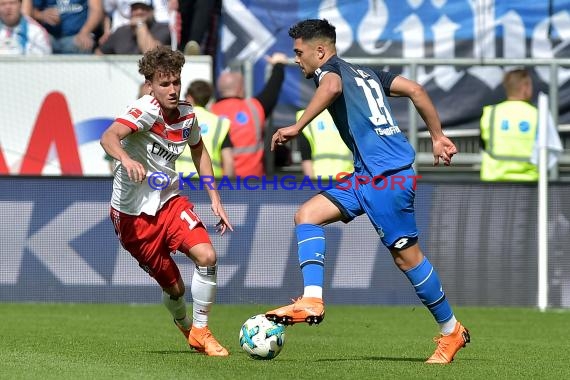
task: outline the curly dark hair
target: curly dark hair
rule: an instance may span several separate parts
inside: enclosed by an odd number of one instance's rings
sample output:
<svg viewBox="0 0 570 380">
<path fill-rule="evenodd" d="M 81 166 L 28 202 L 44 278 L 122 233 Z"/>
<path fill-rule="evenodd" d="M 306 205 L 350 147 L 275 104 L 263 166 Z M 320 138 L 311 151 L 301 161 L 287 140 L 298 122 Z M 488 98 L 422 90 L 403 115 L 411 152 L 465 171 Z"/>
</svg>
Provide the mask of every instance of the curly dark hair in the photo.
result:
<svg viewBox="0 0 570 380">
<path fill-rule="evenodd" d="M 185 58 L 182 52 L 178 51 L 173 51 L 170 47 L 164 46 L 158 46 L 151 50 L 147 51 L 139 61 L 139 73 L 143 75 L 146 80 L 152 80 L 155 73 L 172 74 L 180 74 L 183 66 L 185 63 Z"/>
<path fill-rule="evenodd" d="M 296 39 L 311 40 L 317 38 L 329 39 L 334 45 L 336 42 L 336 34 L 335 27 L 325 19 L 308 19 L 299 22 L 291 27 L 288 33 L 291 38 Z"/>
</svg>

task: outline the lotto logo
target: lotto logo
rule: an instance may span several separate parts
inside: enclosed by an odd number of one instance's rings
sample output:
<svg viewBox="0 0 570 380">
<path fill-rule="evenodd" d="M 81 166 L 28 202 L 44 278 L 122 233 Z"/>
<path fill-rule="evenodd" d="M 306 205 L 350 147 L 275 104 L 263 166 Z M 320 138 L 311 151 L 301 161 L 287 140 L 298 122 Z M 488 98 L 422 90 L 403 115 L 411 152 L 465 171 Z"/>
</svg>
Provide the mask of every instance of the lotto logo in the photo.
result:
<svg viewBox="0 0 570 380">
<path fill-rule="evenodd" d="M 402 248 L 408 243 L 409 239 L 407 238 L 402 238 L 398 240 L 394 245 L 395 248 L 400 249 Z"/>
</svg>

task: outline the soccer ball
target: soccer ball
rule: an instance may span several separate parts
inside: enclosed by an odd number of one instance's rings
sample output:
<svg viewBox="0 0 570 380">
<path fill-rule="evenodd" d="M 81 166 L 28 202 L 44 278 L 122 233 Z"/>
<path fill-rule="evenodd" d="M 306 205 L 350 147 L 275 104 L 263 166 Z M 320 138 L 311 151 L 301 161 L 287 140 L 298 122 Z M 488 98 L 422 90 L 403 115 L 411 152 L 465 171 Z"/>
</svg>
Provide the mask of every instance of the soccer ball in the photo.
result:
<svg viewBox="0 0 570 380">
<path fill-rule="evenodd" d="M 285 326 L 274 322 L 267 319 L 262 313 L 251 317 L 245 321 L 241 328 L 239 336 L 239 342 L 242 349 L 254 359 L 270 360 L 278 356 L 284 346 L 285 334 Z"/>
</svg>

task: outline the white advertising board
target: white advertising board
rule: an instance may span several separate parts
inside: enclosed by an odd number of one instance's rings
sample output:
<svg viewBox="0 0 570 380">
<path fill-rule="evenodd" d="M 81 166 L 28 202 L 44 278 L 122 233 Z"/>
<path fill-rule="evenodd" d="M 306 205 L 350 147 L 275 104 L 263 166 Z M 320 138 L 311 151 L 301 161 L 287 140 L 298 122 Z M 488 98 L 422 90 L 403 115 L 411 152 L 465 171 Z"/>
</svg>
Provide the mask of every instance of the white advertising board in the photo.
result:
<svg viewBox="0 0 570 380">
<path fill-rule="evenodd" d="M 100 133 L 137 97 L 140 85 L 145 80 L 138 72 L 138 61 L 141 56 L 48 56 L 50 57 L 0 58 L 0 81 L 3 91 L 0 107 L 0 174 L 20 175 L 109 175 L 109 165 L 99 144 Z M 212 62 L 209 56 L 188 56 L 182 72 L 182 97 L 191 81 L 197 79 L 212 81 Z"/>
</svg>

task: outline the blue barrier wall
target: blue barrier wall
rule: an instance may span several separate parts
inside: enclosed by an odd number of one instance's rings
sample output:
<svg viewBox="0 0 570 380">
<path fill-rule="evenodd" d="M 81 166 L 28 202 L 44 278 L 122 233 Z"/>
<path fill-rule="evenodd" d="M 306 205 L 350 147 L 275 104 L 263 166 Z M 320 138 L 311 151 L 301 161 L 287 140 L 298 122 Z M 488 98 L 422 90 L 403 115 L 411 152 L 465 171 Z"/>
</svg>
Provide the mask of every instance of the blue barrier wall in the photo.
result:
<svg viewBox="0 0 570 380">
<path fill-rule="evenodd" d="M 119 245 L 108 216 L 112 179 L 2 177 L 0 181 L 0 208 L 3 218 L 1 235 L 0 301 L 75 302 L 130 302 L 153 303 L 160 301 L 160 291 L 153 281 Z M 448 296 L 454 304 L 475 305 L 535 305 L 537 276 L 536 261 L 536 187 L 531 185 L 440 184 L 419 183 L 416 198 L 417 215 L 422 247 L 438 269 Z M 186 190 L 208 228 L 219 257 L 219 303 L 283 303 L 302 293 L 302 282 L 298 266 L 293 226 L 293 215 L 298 206 L 318 191 L 273 189 L 270 184 L 266 190 L 221 190 L 222 199 L 235 228 L 234 232 L 221 237 L 212 232 L 216 219 L 211 213 L 206 191 Z M 360 217 L 347 225 L 336 223 L 326 227 L 327 240 L 325 297 L 329 303 L 398 304 L 417 304 L 416 297 L 406 279 L 396 268 L 366 217 Z M 566 252 L 570 242 L 570 202 L 563 196 L 567 190 L 564 185 L 553 185 L 551 189 L 550 226 L 550 302 L 552 306 L 570 306 L 570 259 Z M 188 284 L 193 266 L 189 259 L 179 253 L 175 257 Z"/>
</svg>

